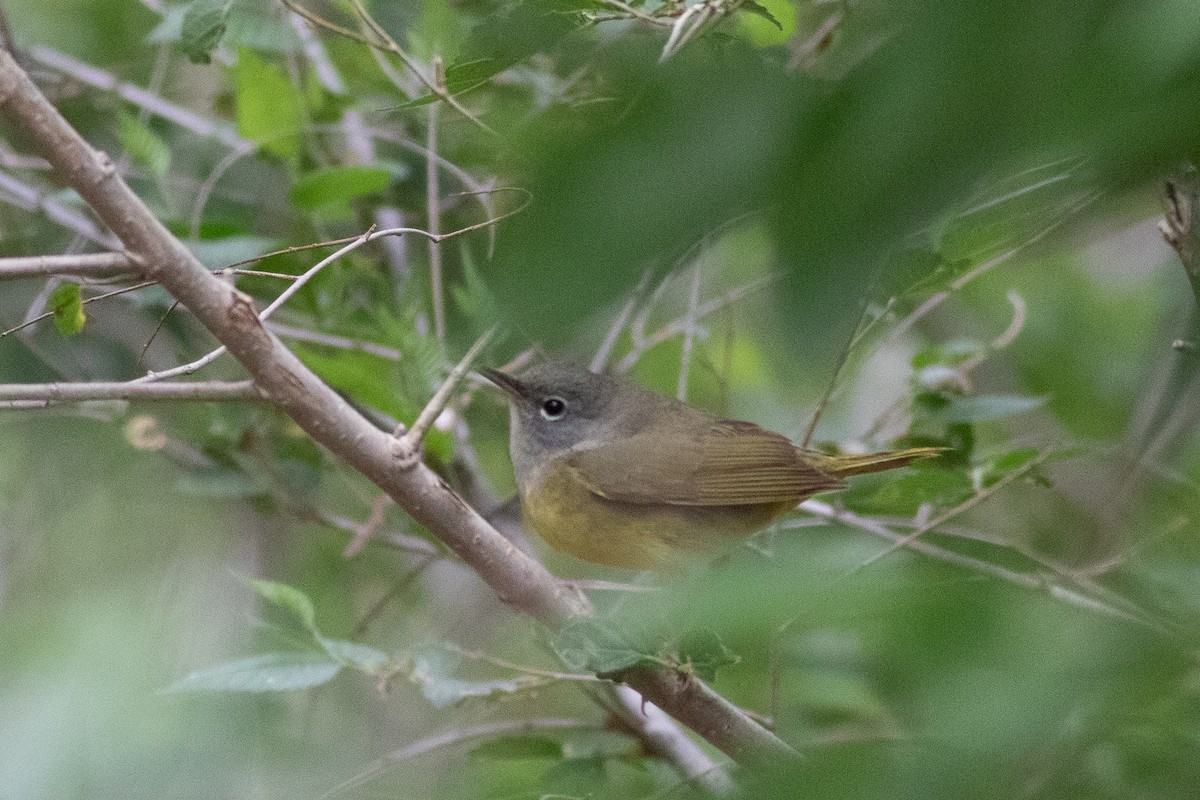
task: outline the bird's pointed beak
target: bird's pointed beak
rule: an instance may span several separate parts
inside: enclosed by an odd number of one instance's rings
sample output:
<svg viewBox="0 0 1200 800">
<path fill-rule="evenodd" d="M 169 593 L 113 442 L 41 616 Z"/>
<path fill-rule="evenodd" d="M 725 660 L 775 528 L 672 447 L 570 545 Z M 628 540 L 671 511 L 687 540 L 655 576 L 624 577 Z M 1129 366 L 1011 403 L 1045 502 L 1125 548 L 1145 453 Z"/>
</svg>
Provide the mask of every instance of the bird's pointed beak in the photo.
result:
<svg viewBox="0 0 1200 800">
<path fill-rule="evenodd" d="M 523 396 L 523 388 L 521 383 L 511 376 L 504 372 L 495 369 L 484 367 L 479 370 L 481 374 L 494 384 L 500 388 L 514 400 L 520 400 Z"/>
</svg>

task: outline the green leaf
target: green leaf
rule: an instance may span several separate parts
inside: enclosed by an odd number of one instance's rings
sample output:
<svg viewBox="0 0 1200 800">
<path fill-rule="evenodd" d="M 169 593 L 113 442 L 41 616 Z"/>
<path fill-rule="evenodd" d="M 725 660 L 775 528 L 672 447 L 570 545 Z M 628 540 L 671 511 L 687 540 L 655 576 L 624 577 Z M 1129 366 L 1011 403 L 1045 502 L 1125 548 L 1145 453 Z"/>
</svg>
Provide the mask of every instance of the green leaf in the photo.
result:
<svg viewBox="0 0 1200 800">
<path fill-rule="evenodd" d="M 954 505 L 972 494 L 972 483 L 965 474 L 939 467 L 923 466 L 896 476 L 881 476 L 872 481 L 859 481 L 845 495 L 846 504 L 857 510 L 872 513 L 906 516 L 914 514 L 922 505 L 929 504 L 938 507 Z"/>
<path fill-rule="evenodd" d="M 53 314 L 53 322 L 59 333 L 65 336 L 75 335 L 82 330 L 86 321 L 86 316 L 82 305 L 81 288 L 78 283 L 70 282 L 64 282 L 57 286 L 52 292 L 49 299 L 49 306 Z"/>
<path fill-rule="evenodd" d="M 451 289 L 456 304 L 466 317 L 473 322 L 480 333 L 501 317 L 494 296 L 481 276 L 468 247 L 464 246 L 461 251 L 462 257 L 463 283 L 453 285 Z"/>
<path fill-rule="evenodd" d="M 1034 448 L 1020 448 L 996 457 L 989 461 L 981 471 L 980 484 L 984 487 L 989 487 L 1015 472 L 1024 469 L 1026 470 L 1025 478 L 1041 484 L 1047 487 L 1051 485 L 1049 480 L 1040 470 L 1040 465 L 1029 467 L 1030 462 L 1044 455 Z"/>
<path fill-rule="evenodd" d="M 182 49 L 192 63 L 207 64 L 211 62 L 211 53 L 218 45 L 226 30 L 226 22 L 232 0 L 193 0 L 184 13 L 180 30 L 180 43 Z"/>
<path fill-rule="evenodd" d="M 198 496 L 231 499 L 240 499 L 253 497 L 262 493 L 264 489 L 243 471 L 222 466 L 206 467 L 194 468 L 181 475 L 176 482 L 176 489 L 182 492 Z"/>
<path fill-rule="evenodd" d="M 485 83 L 493 76 L 523 61 L 538 52 L 545 52 L 580 25 L 575 15 L 564 13 L 552 4 L 534 3 L 499 4 L 499 10 L 475 25 L 460 51 L 467 56 L 450 64 L 445 71 L 445 86 L 451 95 L 462 95 Z M 438 100 L 437 95 L 429 94 L 403 104 L 398 108 L 411 108 Z"/>
<path fill-rule="evenodd" d="M 527 759 L 558 759 L 563 757 L 563 747 L 562 743 L 548 737 L 531 735 L 507 735 L 496 737 L 482 743 L 471 751 L 471 755 L 482 758 L 498 760 Z"/>
<path fill-rule="evenodd" d="M 742 0 L 739 9 L 748 13 L 764 18 L 781 31 L 783 30 L 783 26 L 780 22 L 767 8 L 752 0 Z"/>
<path fill-rule="evenodd" d="M 392 661 L 388 654 L 369 646 L 349 641 L 318 637 L 319 642 L 329 656 L 342 664 L 354 667 L 368 674 L 377 675 L 390 666 Z"/>
<path fill-rule="evenodd" d="M 278 66 L 265 62 L 251 50 L 241 50 L 234 71 L 237 128 L 240 135 L 258 143 L 272 152 L 289 159 L 297 157 L 300 147 L 298 133 L 304 121 L 302 102 L 296 89 Z"/>
<path fill-rule="evenodd" d="M 290 198 L 292 203 L 303 210 L 312 211 L 323 207 L 345 205 L 355 198 L 379 192 L 387 188 L 391 178 L 389 170 L 364 165 L 333 167 L 316 170 L 301 177 L 290 189 Z"/>
<path fill-rule="evenodd" d="M 980 342 L 964 339 L 955 339 L 925 348 L 918 352 L 912 359 L 912 367 L 917 370 L 934 365 L 944 365 L 955 366 L 971 358 L 976 358 L 986 350 L 986 346 Z"/>
<path fill-rule="evenodd" d="M 257 593 L 270 602 L 291 612 L 311 631 L 316 632 L 315 619 L 315 608 L 310 598 L 302 591 L 286 584 L 263 580 L 252 580 L 251 585 Z"/>
<path fill-rule="evenodd" d="M 1008 472 L 1022 467 L 1039 455 L 1039 451 L 1035 448 L 1020 448 L 995 457 L 988 465 L 988 469 L 1000 473 Z"/>
<path fill-rule="evenodd" d="M 324 654 L 313 654 L 278 652 L 240 660 L 193 672 L 165 689 L 169 693 L 212 691 L 237 692 L 255 692 L 286 691 L 313 687 L 327 682 L 337 675 L 342 666 Z"/>
<path fill-rule="evenodd" d="M 1045 404 L 1045 398 L 1033 398 L 1016 395 L 982 395 L 974 397 L 952 399 L 948 407 L 941 412 L 943 420 L 949 424 L 964 423 L 975 423 L 992 420 L 1027 412 Z"/>
<path fill-rule="evenodd" d="M 436 708 L 444 708 L 473 697 L 489 697 L 500 694 L 510 694 L 523 688 L 522 682 L 515 680 L 490 680 L 474 681 L 455 678 L 452 673 L 453 664 L 443 653 L 431 652 L 415 658 L 409 677 L 422 691 L 427 700 Z"/>
<path fill-rule="evenodd" d="M 552 764 L 546 771 L 542 779 L 545 786 L 554 790 L 548 797 L 580 797 L 595 796 L 597 788 L 605 785 L 607 778 L 605 766 L 606 762 L 601 756 L 587 758 L 568 758 Z"/>
<path fill-rule="evenodd" d="M 122 112 L 119 116 L 117 135 L 118 139 L 126 153 L 137 163 L 143 166 L 156 176 L 163 176 L 169 168 L 171 160 L 171 153 L 165 142 L 147 126 L 132 115 Z"/>
<path fill-rule="evenodd" d="M 371 353 L 344 351 L 332 352 L 314 345 L 298 342 L 291 346 L 297 356 L 326 382 L 360 402 L 382 411 L 409 423 L 417 416 L 412 403 L 396 390 L 393 379 L 397 367 L 391 362 Z"/>
<path fill-rule="evenodd" d="M 300 48 L 299 38 L 287 21 L 287 15 L 278 13 L 272 4 L 256 0 L 234 0 L 228 17 L 225 41 L 230 48 L 247 48 L 262 52 L 290 53 Z"/>
<path fill-rule="evenodd" d="M 233 50 L 244 47 L 260 51 L 284 53 L 294 51 L 299 43 L 295 31 L 284 22 L 284 17 L 259 0 L 220 0 L 229 6 L 223 19 L 224 29 L 216 42 L 205 50 L 200 41 L 207 25 L 211 25 L 212 18 L 193 7 L 203 4 L 207 0 L 198 0 L 193 4 L 169 6 L 163 13 L 160 22 L 146 37 L 147 43 L 180 42 L 184 40 L 184 19 L 190 13 L 196 17 L 194 34 L 190 30 L 188 36 L 197 42 L 198 55 L 205 57 L 203 63 L 208 63 L 211 52 L 221 40 Z"/>
<path fill-rule="evenodd" d="M 732 665 L 740 662 L 740 656 L 727 647 L 717 634 L 710 630 L 694 630 L 684 634 L 678 645 L 678 654 L 680 663 L 689 668 L 703 680 L 710 681 L 715 679 L 717 671 L 720 667 Z"/>
<path fill-rule="evenodd" d="M 639 641 L 627 631 L 606 620 L 598 619 L 587 619 L 567 623 L 550 640 L 551 648 L 573 669 L 601 674 L 616 672 L 640 663 L 657 663 L 661 661 L 655 649 Z"/>
<path fill-rule="evenodd" d="M 869 681 L 849 671 L 818 669 L 806 669 L 801 672 L 793 696 L 796 702 L 810 710 L 819 710 L 827 714 L 835 714 L 866 719 L 886 717 L 887 708 Z"/>
</svg>

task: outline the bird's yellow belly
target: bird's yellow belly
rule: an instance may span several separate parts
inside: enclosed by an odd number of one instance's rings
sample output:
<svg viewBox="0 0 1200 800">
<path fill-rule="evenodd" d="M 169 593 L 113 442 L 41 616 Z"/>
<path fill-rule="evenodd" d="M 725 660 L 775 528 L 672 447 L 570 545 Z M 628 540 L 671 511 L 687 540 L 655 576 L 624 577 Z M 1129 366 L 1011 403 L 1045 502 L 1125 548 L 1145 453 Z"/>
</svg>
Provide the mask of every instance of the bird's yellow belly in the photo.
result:
<svg viewBox="0 0 1200 800">
<path fill-rule="evenodd" d="M 735 542 L 764 527 L 793 506 L 793 502 L 736 506 L 705 507 L 658 504 L 637 504 L 611 501 L 594 494 L 576 479 L 569 469 L 552 466 L 530 484 L 521 488 L 522 509 L 529 525 L 551 546 L 587 561 L 618 567 L 668 571 L 682 567 L 695 556 Z"/>
</svg>

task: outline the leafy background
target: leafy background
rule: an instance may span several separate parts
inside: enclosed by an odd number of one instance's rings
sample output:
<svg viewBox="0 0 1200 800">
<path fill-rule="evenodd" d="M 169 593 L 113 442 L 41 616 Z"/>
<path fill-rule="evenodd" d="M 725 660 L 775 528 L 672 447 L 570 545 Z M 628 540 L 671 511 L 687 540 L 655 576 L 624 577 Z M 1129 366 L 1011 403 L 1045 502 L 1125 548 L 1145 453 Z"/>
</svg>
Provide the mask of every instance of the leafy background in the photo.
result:
<svg viewBox="0 0 1200 800">
<path fill-rule="evenodd" d="M 119 156 L 134 187 L 207 264 L 217 267 L 284 247 L 361 233 L 385 208 L 428 228 L 426 147 L 435 114 L 442 231 L 528 205 L 497 227 L 444 241 L 439 283 L 422 240 L 364 249 L 322 272 L 277 318 L 284 325 L 370 344 L 369 351 L 287 340 L 328 381 L 384 420 L 411 420 L 451 361 L 497 320 L 506 333 L 485 358 L 498 365 L 533 346 L 590 359 L 632 295 L 636 302 L 611 359 L 651 387 L 675 393 L 686 348 L 689 400 L 800 438 L 857 329 L 816 440 L 849 448 L 932 442 L 954 450 L 920 469 L 863 479 L 824 507 L 852 524 L 801 516 L 657 595 L 599 593 L 600 620 L 553 639 L 510 613 L 398 511 L 384 507 L 381 533 L 359 550 L 345 528 L 369 518 L 377 492 L 311 445 L 282 417 L 261 407 L 90 404 L 0 416 L 0 797 L 662 797 L 696 793 L 612 727 L 569 674 L 648 658 L 689 665 L 807 754 L 795 770 L 743 774 L 749 797 L 1191 797 L 1200 783 L 1197 691 L 1196 396 L 1188 352 L 1169 348 L 1196 309 L 1183 271 L 1156 232 L 1161 178 L 1197 154 L 1200 23 L 1187 2 L 774 2 L 735 7 L 660 64 L 679 5 L 637 5 L 667 26 L 632 20 L 602 2 L 371 3 L 376 20 L 425 69 L 440 56 L 448 88 L 488 129 L 438 102 L 392 58 L 393 82 L 363 44 L 323 31 L 317 38 L 346 87 L 323 80 L 282 6 L 255 0 L 166 4 L 117 0 L 8 1 L 3 8 L 36 76 L 89 140 Z M 122 379 L 201 355 L 211 341 L 183 314 L 157 289 L 81 305 L 107 287 L 12 283 L 0 299 L 4 328 L 38 305 L 55 320 L 0 339 L 3 381 Z M 511 495 L 504 407 L 480 388 L 458 402 L 457 424 L 429 441 L 430 460 L 481 506 Z M 47 47 L 225 126 L 226 138 L 184 128 L 50 65 Z M 57 253 L 83 245 L 40 213 L 0 205 L 3 254 Z M 891 552 L 869 524 L 907 533 L 978 495 L 981 502 L 920 537 L 935 550 Z M 8 159 L 3 172 L 71 209 L 79 203 L 38 170 Z M 646 337 L 711 301 L 698 333 L 646 347 Z M 344 146 L 349 115 L 360 115 L 375 148 L 367 164 Z M 493 722 L 492 733 L 419 754 L 405 747 Z M 317 260 L 307 252 L 271 257 L 256 268 L 297 275 Z M 627 580 L 543 551 L 558 573 Z M 240 276 L 237 286 L 267 300 L 281 289 L 277 278 Z M 351 7 L 327 2 L 310 8 L 353 29 Z M 4 155 L 32 152 L 18 131 L 4 130 Z M 437 336 L 433 287 L 445 290 L 445 336 Z M 238 376 L 223 360 L 204 375 Z"/>
</svg>

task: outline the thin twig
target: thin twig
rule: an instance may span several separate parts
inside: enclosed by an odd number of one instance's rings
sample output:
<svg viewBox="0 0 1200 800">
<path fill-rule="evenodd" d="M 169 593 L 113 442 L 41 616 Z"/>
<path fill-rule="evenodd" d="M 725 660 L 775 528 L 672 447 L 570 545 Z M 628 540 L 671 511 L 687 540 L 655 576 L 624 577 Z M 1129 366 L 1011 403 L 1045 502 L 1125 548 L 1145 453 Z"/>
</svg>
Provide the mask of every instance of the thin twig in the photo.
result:
<svg viewBox="0 0 1200 800">
<path fill-rule="evenodd" d="M 442 253 L 438 241 L 429 240 L 430 276 L 435 337 L 440 344 L 445 342 L 445 317 L 442 268 Z M 426 159 L 426 200 L 427 224 L 430 231 L 435 234 L 440 231 L 441 221 L 441 209 L 439 193 L 437 162 L 432 157 Z M 429 106 L 427 117 L 427 149 L 432 155 L 438 152 L 438 118 L 439 104 L 434 103 Z M 444 76 L 439 59 L 435 58 L 435 69 L 438 85 L 444 85 Z"/>
<path fill-rule="evenodd" d="M 631 369 L 645 352 L 685 331 L 683 318 L 677 318 L 665 324 L 651 334 L 636 335 L 634 346 L 620 361 L 615 368 L 616 373 L 623 373 Z M 696 320 L 700 320 L 718 310 L 736 302 L 745 296 L 764 287 L 775 280 L 777 276 L 771 275 L 734 289 L 717 298 L 701 304 L 697 309 Z"/>
<path fill-rule="evenodd" d="M 527 720 L 517 720 L 486 723 L 465 728 L 454 729 L 423 739 L 391 753 L 370 765 L 358 775 L 334 787 L 322 795 L 317 800 L 329 800 L 361 786 L 395 764 L 448 747 L 494 736 L 553 730 L 586 730 L 598 728 L 595 724 L 579 720 L 560 718 L 536 718 Z"/>
<path fill-rule="evenodd" d="M 358 0 L 350 0 L 353 7 L 360 20 L 379 36 L 379 41 L 320 17 L 292 0 L 280 0 L 284 5 L 313 24 L 376 49 L 391 53 L 397 56 L 410 72 L 435 95 L 483 130 L 492 133 L 496 132 L 462 106 L 449 92 L 438 87 L 435 82 L 424 75 L 414 60 L 374 19 Z"/>
<path fill-rule="evenodd" d="M 908 546 L 921 536 L 967 511 L 995 494 L 1019 478 L 1027 474 L 1042 463 L 1057 451 L 1048 448 L 1016 469 L 1011 471 L 989 486 L 977 492 L 966 500 L 923 524 L 884 550 L 867 559 L 850 571 L 855 572 L 904 547 Z"/>
<path fill-rule="evenodd" d="M 343 551 L 343 558 L 351 558 L 357 555 L 363 550 L 370 539 L 376 534 L 386 518 L 386 511 L 394 505 L 394 501 L 386 494 L 379 494 L 371 504 L 371 509 L 367 519 L 358 525 L 354 531 L 354 535 Z"/>
<path fill-rule="evenodd" d="M 652 274 L 651 270 L 647 268 L 638 284 L 630 294 L 626 302 L 614 320 L 589 366 L 589 370 L 594 373 L 598 373 L 604 370 L 614 347 L 639 300 L 644 293 Z"/>
<path fill-rule="evenodd" d="M 319 262 L 300 276 L 257 315 L 260 323 L 266 320 L 324 268 L 346 254 L 369 241 L 373 231 L 369 231 Z M 150 372 L 133 382 L 151 382 L 193 373 L 222 355 L 227 351 L 227 347 L 223 345 L 190 363 L 159 372 Z"/>
<path fill-rule="evenodd" d="M 555 680 L 591 683 L 610 683 L 592 674 L 566 673 L 518 664 L 492 655 L 480 650 L 469 650 L 449 642 L 443 642 L 442 648 L 463 658 L 474 661 L 478 661 L 531 676 Z"/>
<path fill-rule="evenodd" d="M 915 540 L 907 545 L 908 549 L 994 577 L 1027 589 L 1046 593 L 1057 600 L 1094 612 L 1136 623 L 1160 633 L 1167 633 L 1167 629 L 1159 622 L 1151 618 L 1113 607 L 1096 599 L 1046 580 L 1041 576 L 1022 573 L 946 549 L 921 540 Z M 799 504 L 801 510 L 863 530 L 897 543 L 906 537 L 874 519 L 862 516 L 846 510 L 838 510 L 826 503 L 811 499 Z"/>
<path fill-rule="evenodd" d="M 801 448 L 807 448 L 816 432 L 820 419 L 831 400 L 841 375 L 847 364 L 855 344 L 860 338 L 860 333 L 864 326 L 861 321 L 866 313 L 869 292 L 865 292 L 860 302 L 858 317 L 859 323 L 856 328 L 847 339 L 837 357 L 835 368 L 824 388 L 812 415 L 801 444 Z"/>
<path fill-rule="evenodd" d="M 436 560 L 436 556 L 429 556 L 422 559 L 414 566 L 382 597 L 365 613 L 355 625 L 354 632 L 356 637 L 363 637 L 389 604 L 405 592 L 422 573 Z"/>
<path fill-rule="evenodd" d="M 683 318 L 684 336 L 681 352 L 681 362 L 677 386 L 677 400 L 686 401 L 692 353 L 698 327 L 697 318 L 700 290 L 700 283 L 702 259 L 698 258 L 694 265 L 687 310 Z"/>
<path fill-rule="evenodd" d="M 398 433 L 398 438 L 403 440 L 405 446 L 415 451 L 420 445 L 427 432 L 444 410 L 457 385 L 469 369 L 471 364 L 491 341 L 498 328 L 494 326 L 480 337 L 452 370 L 434 395 L 422 410 L 410 428 L 402 433 Z"/>
<path fill-rule="evenodd" d="M 432 153 L 424 146 L 394 131 L 380 128 L 367 128 L 365 132 L 373 138 L 392 143 L 428 159 L 432 159 L 444 170 L 453 176 L 471 196 L 478 201 L 485 216 L 489 218 L 494 217 L 496 213 L 491 198 L 493 192 L 504 190 L 494 186 L 494 177 L 484 181 L 478 180 L 467 170 L 451 161 L 439 153 Z M 496 233 L 495 229 L 489 229 L 488 254 L 489 259 L 494 255 L 495 239 Z"/>
<path fill-rule="evenodd" d="M 1100 191 L 1090 194 L 1067 210 L 1063 215 L 1021 243 L 993 258 L 980 264 L 952 282 L 951 289 L 935 293 L 896 325 L 888 336 L 887 341 L 892 342 L 896 341 L 918 321 L 950 297 L 954 292 L 958 291 L 977 278 L 1021 253 L 1059 228 L 1070 218 L 1101 196 Z"/>
<path fill-rule="evenodd" d="M 419 235 L 438 242 L 496 223 L 523 210 L 527 203 L 511 211 L 494 218 L 443 234 L 438 234 L 415 228 L 398 228 L 380 231 L 369 230 L 316 264 L 300 276 L 257 316 L 263 322 L 323 269 L 344 255 L 381 236 L 412 234 Z M 150 372 L 133 382 L 150 382 L 192 374 L 218 358 L 227 351 L 224 345 L 189 363 L 159 372 Z"/>
<path fill-rule="evenodd" d="M 647 23 L 660 27 L 670 28 L 674 24 L 669 20 L 660 18 L 651 15 L 625 3 L 620 0 L 601 0 L 604 4 L 612 7 L 630 16 Z"/>
<path fill-rule="evenodd" d="M 246 156 L 253 154 L 257 149 L 257 145 L 249 141 L 233 146 L 230 150 L 210 171 L 197 191 L 189 223 L 189 238 L 199 239 L 204 210 L 219 180 L 237 161 Z"/>
<path fill-rule="evenodd" d="M 83 305 L 132 292 L 155 285 L 157 281 L 146 281 L 131 286 L 125 287 L 82 300 Z M 51 311 L 26 319 L 22 323 L 0 332 L 0 338 L 22 330 L 38 322 L 52 317 L 55 313 Z"/>
<path fill-rule="evenodd" d="M 412 554 L 434 558 L 447 556 L 436 544 L 425 538 L 413 534 L 396 531 L 386 531 L 376 535 L 376 541 L 384 542 L 395 548 Z M 314 521 L 353 535 L 357 531 L 360 524 L 357 520 L 311 508 L 293 508 L 284 503 L 285 509 L 298 518 Z"/>
<path fill-rule="evenodd" d="M 403 356 L 400 351 L 373 342 L 353 339 L 341 336 L 290 326 L 272 320 L 267 323 L 267 328 L 280 337 L 302 341 L 345 350 L 358 351 L 396 362 L 401 361 Z"/>
<path fill-rule="evenodd" d="M 320 39 L 309 24 L 296 14 L 288 14 L 287 17 L 298 37 L 305 54 L 322 86 L 335 96 L 342 97 L 348 95 L 348 88 Z M 343 143 L 343 162 L 353 164 L 375 164 L 377 157 L 372 137 L 368 134 L 363 112 L 358 108 L 346 108 L 336 128 L 341 135 Z M 406 240 L 401 237 L 390 237 L 382 240 L 382 245 L 391 273 L 396 280 L 397 288 L 402 291 L 409 274 Z M 403 212 L 393 206 L 384 204 L 373 207 L 373 219 L 377 228 L 385 229 L 404 226 Z"/>
</svg>

